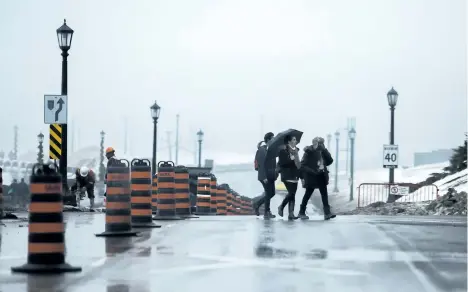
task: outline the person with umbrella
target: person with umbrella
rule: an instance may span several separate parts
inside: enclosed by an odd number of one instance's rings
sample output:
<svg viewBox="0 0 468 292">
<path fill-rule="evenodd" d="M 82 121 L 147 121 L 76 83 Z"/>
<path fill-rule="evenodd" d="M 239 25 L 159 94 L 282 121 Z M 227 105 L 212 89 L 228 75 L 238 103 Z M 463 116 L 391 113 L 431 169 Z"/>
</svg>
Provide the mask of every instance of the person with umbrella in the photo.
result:
<svg viewBox="0 0 468 292">
<path fill-rule="evenodd" d="M 276 156 L 268 156 L 267 149 L 267 145 L 261 145 L 261 142 L 257 146 L 258 150 L 255 156 L 255 168 L 258 172 L 258 179 L 261 183 L 264 189 L 264 194 L 261 198 L 254 202 L 253 207 L 256 215 L 259 216 L 260 214 L 260 206 L 264 204 L 264 218 L 266 219 L 275 218 L 276 216 L 271 213 L 270 207 L 270 203 L 271 199 L 275 194 L 275 182 L 278 176 L 276 172 Z M 274 138 L 274 134 L 272 132 L 268 132 L 268 133 L 264 135 L 264 142 L 267 144 Z"/>
<path fill-rule="evenodd" d="M 300 151 L 296 146 L 298 142 L 295 136 L 287 135 L 284 140 L 284 146 L 279 152 L 279 159 L 278 164 L 280 168 L 281 180 L 284 184 L 286 188 L 288 193 L 278 208 L 278 212 L 279 216 L 283 217 L 283 211 L 286 205 L 288 205 L 288 220 L 294 220 L 299 218 L 294 215 L 295 201 L 295 197 L 297 190 L 299 178 L 301 177 L 301 165 L 298 152 Z"/>
<path fill-rule="evenodd" d="M 330 206 L 328 200 L 328 193 L 327 188 L 329 181 L 328 168 L 333 162 L 330 152 L 325 147 L 323 138 L 319 137 L 315 137 L 312 142 L 312 146 L 304 147 L 304 154 L 301 161 L 301 166 L 303 178 L 304 178 L 303 185 L 306 189 L 302 202 L 300 206 L 299 217 L 301 219 L 310 219 L 305 213 L 306 211 L 307 204 L 314 190 L 318 188 L 321 195 L 325 220 L 328 220 L 337 216 L 330 212 Z"/>
</svg>

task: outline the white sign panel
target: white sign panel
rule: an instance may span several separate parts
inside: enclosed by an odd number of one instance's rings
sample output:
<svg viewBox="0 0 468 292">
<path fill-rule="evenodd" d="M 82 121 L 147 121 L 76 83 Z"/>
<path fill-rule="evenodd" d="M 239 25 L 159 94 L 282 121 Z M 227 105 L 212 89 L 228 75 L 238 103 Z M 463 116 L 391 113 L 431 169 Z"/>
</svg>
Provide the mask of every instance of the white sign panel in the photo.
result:
<svg viewBox="0 0 468 292">
<path fill-rule="evenodd" d="M 44 95 L 44 124 L 67 124 L 68 112 L 68 96 L 64 95 Z"/>
<path fill-rule="evenodd" d="M 386 168 L 397 168 L 398 166 L 398 145 L 383 145 L 383 167 Z"/>
<path fill-rule="evenodd" d="M 390 195 L 399 195 L 404 196 L 409 194 L 409 187 L 407 186 L 392 185 L 389 187 L 389 191 Z"/>
</svg>

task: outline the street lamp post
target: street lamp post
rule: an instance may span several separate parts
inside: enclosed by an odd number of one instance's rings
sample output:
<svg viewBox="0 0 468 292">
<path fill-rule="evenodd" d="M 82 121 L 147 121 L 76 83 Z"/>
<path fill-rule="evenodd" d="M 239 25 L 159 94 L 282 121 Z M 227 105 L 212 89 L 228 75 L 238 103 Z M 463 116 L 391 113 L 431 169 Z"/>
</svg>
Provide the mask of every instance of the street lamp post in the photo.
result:
<svg viewBox="0 0 468 292">
<path fill-rule="evenodd" d="M 151 111 L 151 115 L 153 119 L 153 150 L 152 161 L 153 173 L 154 175 L 157 171 L 157 123 L 160 115 L 161 107 L 157 104 L 156 100 L 153 105 L 150 107 Z"/>
<path fill-rule="evenodd" d="M 390 91 L 387 94 L 388 103 L 390 107 L 390 114 L 391 112 L 390 119 L 390 145 L 394 145 L 394 123 L 395 109 L 398 99 L 398 93 L 395 91 L 393 87 L 392 87 Z M 393 167 L 389 169 L 389 184 L 393 184 L 394 182 L 394 169 Z"/>
<path fill-rule="evenodd" d="M 68 75 L 67 77 L 68 69 L 67 62 L 68 52 L 71 46 L 72 38 L 74 32 L 71 28 L 67 26 L 65 18 L 64 20 L 64 24 L 56 30 L 58 41 L 59 46 L 62 52 L 62 70 L 61 91 L 61 95 L 67 95 L 68 89 Z M 62 141 L 60 162 L 59 165 L 59 169 L 62 176 L 62 183 L 64 187 L 64 190 L 68 190 L 67 177 L 67 124 L 62 124 L 62 135 L 61 139 Z"/>
<path fill-rule="evenodd" d="M 348 134 L 349 134 L 350 144 L 350 196 L 349 200 L 352 201 L 354 200 L 353 194 L 354 192 L 354 148 L 355 144 L 356 130 L 353 128 L 351 128 Z"/>
<path fill-rule="evenodd" d="M 333 135 L 329 134 L 327 136 L 327 149 L 330 149 L 331 145 L 331 142 L 332 136 Z"/>
<path fill-rule="evenodd" d="M 197 133 L 199 146 L 198 149 L 198 167 L 201 167 L 202 151 L 202 143 L 204 135 L 203 131 L 200 129 Z"/>
<path fill-rule="evenodd" d="M 105 132 L 102 130 L 100 133 L 101 140 L 100 141 L 100 156 L 99 175 L 99 180 L 103 182 L 105 179 L 105 175 L 106 171 L 104 163 L 104 146 L 105 136 Z"/>
<path fill-rule="evenodd" d="M 337 193 L 339 192 L 338 185 L 338 178 L 339 160 L 339 142 L 340 132 L 337 130 L 335 133 L 336 142 L 336 146 L 335 165 L 335 175 L 334 188 L 333 192 Z"/>
<path fill-rule="evenodd" d="M 38 136 L 37 135 L 39 145 L 38 146 L 38 153 L 37 162 L 41 164 L 43 164 L 43 157 L 44 159 L 43 150 L 43 146 L 44 136 L 41 131 Z"/>
</svg>

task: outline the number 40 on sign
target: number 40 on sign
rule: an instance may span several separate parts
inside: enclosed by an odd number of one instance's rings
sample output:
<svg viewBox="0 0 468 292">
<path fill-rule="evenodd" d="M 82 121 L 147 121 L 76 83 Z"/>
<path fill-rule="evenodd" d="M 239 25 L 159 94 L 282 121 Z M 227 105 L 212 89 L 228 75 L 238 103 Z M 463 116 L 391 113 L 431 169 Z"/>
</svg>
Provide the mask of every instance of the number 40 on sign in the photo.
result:
<svg viewBox="0 0 468 292">
<path fill-rule="evenodd" d="M 397 168 L 398 166 L 398 145 L 383 145 L 383 167 L 386 168 Z"/>
</svg>

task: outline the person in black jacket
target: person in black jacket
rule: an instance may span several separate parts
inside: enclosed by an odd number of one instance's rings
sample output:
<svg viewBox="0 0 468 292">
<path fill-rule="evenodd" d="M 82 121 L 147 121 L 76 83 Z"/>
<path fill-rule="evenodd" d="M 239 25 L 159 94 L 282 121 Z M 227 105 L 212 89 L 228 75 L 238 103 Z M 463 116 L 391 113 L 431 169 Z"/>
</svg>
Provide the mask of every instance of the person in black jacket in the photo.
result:
<svg viewBox="0 0 468 292">
<path fill-rule="evenodd" d="M 279 151 L 279 159 L 278 163 L 280 170 L 281 180 L 284 184 L 286 188 L 288 193 L 285 197 L 281 204 L 278 208 L 278 214 L 282 217 L 285 206 L 288 205 L 288 220 L 294 220 L 298 218 L 294 215 L 295 199 L 296 191 L 297 193 L 298 182 L 301 176 L 301 165 L 298 152 L 300 151 L 296 146 L 297 142 L 296 137 L 292 136 L 287 136 L 285 139 L 285 147 Z"/>
<path fill-rule="evenodd" d="M 320 192 L 322 200 L 325 220 L 328 220 L 337 216 L 331 213 L 328 201 L 328 193 L 327 188 L 329 181 L 329 176 L 327 167 L 331 165 L 333 162 L 331 155 L 324 145 L 324 139 L 320 137 L 315 137 L 312 142 L 314 144 L 305 148 L 303 157 L 301 161 L 301 169 L 304 180 L 303 185 L 306 189 L 300 208 L 299 214 L 299 218 L 304 219 L 310 219 L 305 213 L 307 204 L 314 190 L 318 188 Z"/>
<path fill-rule="evenodd" d="M 275 196 L 275 182 L 278 176 L 276 172 L 276 157 L 266 158 L 267 150 L 266 142 L 267 144 L 274 136 L 273 132 L 269 132 L 264 135 L 264 139 L 265 145 L 261 146 L 261 141 L 257 146 L 257 151 L 255 157 L 255 167 L 258 173 L 258 179 L 261 183 L 264 189 L 264 194 L 259 200 L 254 203 L 253 207 L 256 214 L 258 217 L 260 214 L 259 209 L 262 204 L 265 204 L 264 211 L 264 218 L 266 219 L 275 218 L 276 216 L 271 213 L 270 207 L 270 203 L 271 199 Z"/>
</svg>

